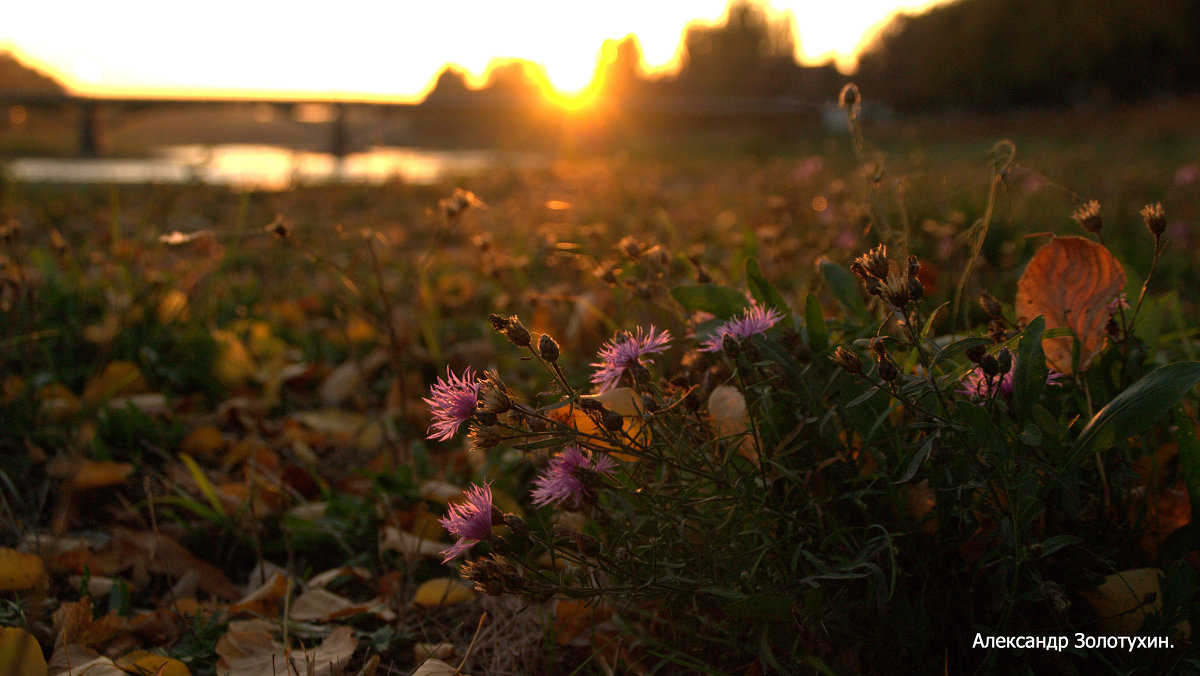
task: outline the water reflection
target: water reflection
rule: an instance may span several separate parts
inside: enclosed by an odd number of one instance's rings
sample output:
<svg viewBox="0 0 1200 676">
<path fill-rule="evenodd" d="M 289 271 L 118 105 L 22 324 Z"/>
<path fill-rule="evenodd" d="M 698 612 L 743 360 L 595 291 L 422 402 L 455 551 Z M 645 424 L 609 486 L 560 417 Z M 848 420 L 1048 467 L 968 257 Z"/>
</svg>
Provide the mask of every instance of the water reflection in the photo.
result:
<svg viewBox="0 0 1200 676">
<path fill-rule="evenodd" d="M 541 161 L 537 155 L 506 153 L 495 151 L 457 151 L 380 147 L 349 155 L 340 161 L 329 154 L 297 150 L 279 146 L 230 144 L 214 146 L 194 145 L 164 147 L 156 157 L 141 159 L 94 159 L 22 158 L 9 161 L 3 168 L 12 179 L 29 182 L 103 183 L 177 183 L 198 182 L 232 186 L 244 189 L 282 190 L 297 184 L 325 182 L 380 183 L 395 179 L 410 183 L 431 184 L 452 176 L 476 174 L 495 167 L 526 167 Z"/>
</svg>

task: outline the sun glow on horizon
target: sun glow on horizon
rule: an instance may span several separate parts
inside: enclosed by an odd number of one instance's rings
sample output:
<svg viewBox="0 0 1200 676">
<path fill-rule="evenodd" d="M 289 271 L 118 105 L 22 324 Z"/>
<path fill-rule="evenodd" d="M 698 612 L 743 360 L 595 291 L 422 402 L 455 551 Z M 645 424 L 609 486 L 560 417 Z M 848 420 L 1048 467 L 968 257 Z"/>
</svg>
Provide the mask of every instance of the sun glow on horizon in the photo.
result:
<svg viewBox="0 0 1200 676">
<path fill-rule="evenodd" d="M 659 75 L 677 70 L 683 33 L 690 22 L 717 23 L 724 18 L 728 0 L 610 0 L 602 13 L 590 5 L 533 0 L 498 3 L 468 0 L 385 8 L 369 0 L 344 0 L 334 9 L 282 12 L 274 5 L 228 0 L 212 0 L 202 14 L 147 0 L 112 0 L 104 4 L 67 0 L 62 3 L 20 3 L 8 9 L 0 30 L 0 51 L 14 52 L 22 61 L 53 76 L 75 92 L 97 95 L 222 95 L 272 98 L 305 94 L 311 98 L 417 101 L 427 94 L 448 64 L 462 71 L 472 87 L 486 83 L 495 65 L 505 59 L 539 64 L 548 83 L 547 95 L 572 107 L 585 107 L 605 42 L 635 34 L 640 45 L 646 74 Z M 864 0 L 854 3 L 830 3 L 813 0 L 772 0 L 760 3 L 771 17 L 791 16 L 800 62 L 811 65 L 833 59 L 845 73 L 869 34 L 895 11 L 919 9 L 945 0 Z"/>
</svg>

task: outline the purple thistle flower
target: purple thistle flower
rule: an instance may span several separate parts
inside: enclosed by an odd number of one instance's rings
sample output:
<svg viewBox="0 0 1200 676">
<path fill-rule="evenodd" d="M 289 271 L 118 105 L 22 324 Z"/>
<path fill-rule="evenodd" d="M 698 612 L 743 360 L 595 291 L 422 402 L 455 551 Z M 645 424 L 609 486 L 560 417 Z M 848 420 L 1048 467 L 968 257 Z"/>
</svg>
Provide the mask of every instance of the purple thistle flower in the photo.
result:
<svg viewBox="0 0 1200 676">
<path fill-rule="evenodd" d="M 450 505 L 446 517 L 439 519 L 442 526 L 451 534 L 459 537 L 458 542 L 442 552 L 444 564 L 464 553 L 475 543 L 488 539 L 492 533 L 493 505 L 491 486 L 486 484 L 475 486 L 466 492 L 466 501 Z"/>
<path fill-rule="evenodd" d="M 717 352 L 722 349 L 724 336 L 728 335 L 734 339 L 740 340 L 764 333 L 773 326 L 782 318 L 782 314 L 773 308 L 767 308 L 752 302 L 739 318 L 728 320 L 717 327 L 707 340 L 702 343 L 699 349 L 705 352 Z"/>
<path fill-rule="evenodd" d="M 582 504 L 585 499 L 591 497 L 591 492 L 585 481 L 587 472 L 610 474 L 615 470 L 615 462 L 608 456 L 585 451 L 573 443 L 564 448 L 562 452 L 550 460 L 545 472 L 534 481 L 536 487 L 532 492 L 532 502 L 538 506 L 561 503 L 572 498 L 575 506 Z"/>
<path fill-rule="evenodd" d="M 430 389 L 431 397 L 422 399 L 431 407 L 433 421 L 427 430 L 427 439 L 443 441 L 453 437 L 459 427 L 475 414 L 480 386 L 473 371 L 468 367 L 461 376 L 454 376 L 447 366 L 447 376 L 444 380 L 440 378 Z"/>
<path fill-rule="evenodd" d="M 995 390 L 995 395 L 1007 399 L 1011 399 L 1013 390 L 1013 379 L 1015 371 L 1016 360 L 1014 356 L 1012 369 L 1005 374 L 988 379 L 981 366 L 976 366 L 966 375 L 961 383 L 962 387 L 956 392 L 971 397 L 976 396 L 987 399 Z M 1046 385 L 1062 385 L 1059 381 L 1064 374 L 1060 371 L 1052 368 L 1047 373 Z"/>
<path fill-rule="evenodd" d="M 602 346 L 597 355 L 602 361 L 590 364 L 599 370 L 590 378 L 593 383 L 598 385 L 601 393 L 617 386 L 624 372 L 634 365 L 641 364 L 645 355 L 664 352 L 671 337 L 668 331 L 657 332 L 652 324 L 649 330 L 644 336 L 641 327 L 637 327 L 635 335 L 626 331 L 621 332 Z M 644 359 L 648 363 L 653 363 L 652 359 Z"/>
</svg>

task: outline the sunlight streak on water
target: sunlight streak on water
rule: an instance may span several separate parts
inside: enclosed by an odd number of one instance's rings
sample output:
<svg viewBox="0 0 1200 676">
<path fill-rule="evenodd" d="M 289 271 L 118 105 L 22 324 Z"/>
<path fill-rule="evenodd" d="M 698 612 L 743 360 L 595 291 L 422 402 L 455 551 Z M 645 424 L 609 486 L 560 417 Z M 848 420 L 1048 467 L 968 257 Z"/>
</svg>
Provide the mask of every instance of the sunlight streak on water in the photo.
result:
<svg viewBox="0 0 1200 676">
<path fill-rule="evenodd" d="M 496 167 L 527 167 L 541 162 L 537 155 L 503 153 L 492 151 L 457 151 L 380 147 L 349 155 L 339 163 L 332 155 L 269 145 L 226 144 L 212 146 L 194 145 L 163 147 L 158 157 L 141 159 L 18 158 L 9 162 L 2 168 L 12 179 L 29 182 L 74 183 L 182 183 L 195 182 L 231 186 L 242 189 L 283 190 L 293 185 L 329 182 L 378 184 L 393 180 L 416 184 L 430 184 L 452 176 L 477 174 Z"/>
</svg>

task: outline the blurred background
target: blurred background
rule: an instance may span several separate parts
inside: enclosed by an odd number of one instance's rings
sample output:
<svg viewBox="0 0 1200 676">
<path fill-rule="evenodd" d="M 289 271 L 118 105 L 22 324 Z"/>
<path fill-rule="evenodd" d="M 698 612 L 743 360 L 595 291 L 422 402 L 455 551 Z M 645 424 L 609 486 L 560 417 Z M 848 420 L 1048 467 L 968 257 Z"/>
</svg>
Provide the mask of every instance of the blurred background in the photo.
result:
<svg viewBox="0 0 1200 676">
<path fill-rule="evenodd" d="M 1129 133 L 1132 126 L 1160 137 L 1189 133 L 1200 109 L 1200 0 L 1131 3 L 1123 0 L 1006 0 L 819 2 L 803 0 L 579 4 L 532 1 L 510 3 L 456 2 L 380 7 L 356 0 L 309 11 L 266 3 L 215 2 L 178 8 L 133 0 L 107 3 L 22 3 L 8 10 L 0 30 L 0 157 L 10 174 L 25 180 L 279 182 L 297 177 L 432 181 L 444 173 L 542 161 L 561 154 L 684 151 L 785 154 L 820 136 L 846 131 L 845 114 L 836 108 L 837 92 L 851 80 L 864 92 L 863 116 L 881 132 L 901 138 L 958 131 L 1005 135 L 1030 127 L 1077 132 L 1082 119 L 1098 134 Z"/>
</svg>

